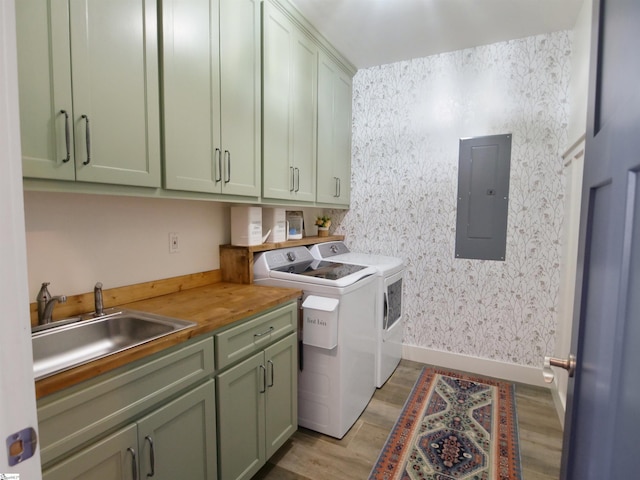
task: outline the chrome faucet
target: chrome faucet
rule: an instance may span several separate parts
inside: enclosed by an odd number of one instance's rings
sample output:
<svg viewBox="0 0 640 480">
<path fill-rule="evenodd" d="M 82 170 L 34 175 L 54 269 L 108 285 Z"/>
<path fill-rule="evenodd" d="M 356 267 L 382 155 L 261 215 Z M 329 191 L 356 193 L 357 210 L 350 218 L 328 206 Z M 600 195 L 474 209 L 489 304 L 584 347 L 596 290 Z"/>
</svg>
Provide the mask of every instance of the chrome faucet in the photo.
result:
<svg viewBox="0 0 640 480">
<path fill-rule="evenodd" d="M 95 311 L 94 316 L 98 317 L 104 315 L 103 308 L 104 308 L 103 303 L 103 295 L 102 290 L 103 284 L 100 282 L 96 282 L 94 289 L 94 299 Z"/>
<path fill-rule="evenodd" d="M 38 320 L 39 325 L 49 324 L 52 320 L 52 313 L 56 303 L 65 303 L 67 299 L 65 295 L 53 296 L 49 293 L 48 288 L 49 282 L 42 283 L 41 288 L 36 298 L 37 302 Z"/>
<path fill-rule="evenodd" d="M 65 303 L 68 298 L 64 295 L 60 295 L 58 296 L 53 296 L 46 302 L 44 310 L 41 319 L 39 319 L 39 324 L 42 325 L 51 323 L 53 310 L 57 302 L 58 303 Z"/>
<path fill-rule="evenodd" d="M 42 321 L 44 317 L 44 312 L 46 304 L 51 298 L 51 294 L 49 293 L 48 288 L 49 282 L 44 282 L 41 284 L 41 288 L 36 297 L 37 304 L 38 320 L 38 324 L 42 324 Z"/>
</svg>

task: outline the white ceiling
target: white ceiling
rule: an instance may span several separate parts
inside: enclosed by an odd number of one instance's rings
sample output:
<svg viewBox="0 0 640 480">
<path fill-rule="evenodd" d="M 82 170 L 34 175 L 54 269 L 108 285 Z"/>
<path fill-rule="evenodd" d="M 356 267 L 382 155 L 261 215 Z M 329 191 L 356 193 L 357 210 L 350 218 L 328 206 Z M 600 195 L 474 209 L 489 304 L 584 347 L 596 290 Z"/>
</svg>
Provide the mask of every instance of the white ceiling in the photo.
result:
<svg viewBox="0 0 640 480">
<path fill-rule="evenodd" d="M 364 68 L 487 44 L 573 28 L 583 0 L 290 0 L 313 25 L 322 34 L 350 61 L 358 68 Z"/>
</svg>

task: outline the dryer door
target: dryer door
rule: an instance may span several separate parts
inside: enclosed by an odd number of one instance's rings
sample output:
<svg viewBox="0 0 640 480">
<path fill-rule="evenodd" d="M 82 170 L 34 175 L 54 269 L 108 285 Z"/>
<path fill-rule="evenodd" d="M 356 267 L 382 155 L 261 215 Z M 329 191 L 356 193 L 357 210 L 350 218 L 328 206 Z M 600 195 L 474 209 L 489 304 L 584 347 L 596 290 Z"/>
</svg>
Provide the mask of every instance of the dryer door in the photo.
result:
<svg viewBox="0 0 640 480">
<path fill-rule="evenodd" d="M 402 289 L 403 273 L 402 271 L 385 278 L 383 305 L 383 330 L 385 334 L 397 326 L 401 329 L 403 312 Z M 382 338 L 387 338 L 384 334 Z"/>
</svg>

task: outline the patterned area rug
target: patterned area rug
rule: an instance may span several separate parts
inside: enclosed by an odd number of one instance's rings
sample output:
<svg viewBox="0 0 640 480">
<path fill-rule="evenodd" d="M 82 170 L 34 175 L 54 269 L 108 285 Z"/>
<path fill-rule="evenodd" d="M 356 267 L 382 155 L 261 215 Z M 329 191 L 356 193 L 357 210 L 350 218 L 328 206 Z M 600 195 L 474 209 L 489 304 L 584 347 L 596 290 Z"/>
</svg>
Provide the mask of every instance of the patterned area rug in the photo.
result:
<svg viewBox="0 0 640 480">
<path fill-rule="evenodd" d="M 418 379 L 370 475 L 369 480 L 427 479 L 432 480 L 522 480 L 521 473 L 514 386 L 507 382 L 478 377 L 468 376 L 432 368 L 425 368 Z"/>
</svg>

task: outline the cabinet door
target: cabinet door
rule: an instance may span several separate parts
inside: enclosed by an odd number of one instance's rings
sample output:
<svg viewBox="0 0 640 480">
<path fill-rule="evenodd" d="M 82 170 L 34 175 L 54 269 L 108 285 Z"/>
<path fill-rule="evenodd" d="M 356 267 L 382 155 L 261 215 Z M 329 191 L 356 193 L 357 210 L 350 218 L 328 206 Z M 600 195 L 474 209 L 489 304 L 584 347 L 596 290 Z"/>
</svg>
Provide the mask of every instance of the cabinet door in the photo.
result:
<svg viewBox="0 0 640 480">
<path fill-rule="evenodd" d="M 152 477 L 159 480 L 192 479 L 204 479 L 211 480 L 217 478 L 215 434 L 215 395 L 214 380 L 209 381 L 155 411 L 138 422 L 138 436 L 140 456 L 140 478 Z"/>
<path fill-rule="evenodd" d="M 289 200 L 293 191 L 293 167 L 291 163 L 290 142 L 290 128 L 292 101 L 291 97 L 293 60 L 291 46 L 294 27 L 284 14 L 269 2 L 265 2 L 263 6 L 263 167 L 263 197 Z"/>
<path fill-rule="evenodd" d="M 261 192 L 260 180 L 261 176 L 261 73 L 260 50 L 261 43 L 260 0 L 220 0 L 220 70 L 221 96 L 222 175 L 222 193 L 247 196 L 259 196 Z"/>
<path fill-rule="evenodd" d="M 220 131 L 219 31 L 219 11 L 218 0 L 166 0 L 162 2 L 163 48 L 163 75 L 164 181 L 166 189 L 173 189 L 212 193 L 220 193 L 222 185 L 222 157 Z"/>
<path fill-rule="evenodd" d="M 71 73 L 69 42 L 69 10 L 67 0 L 19 0 L 16 4 L 17 40 L 21 141 L 23 165 L 23 176 L 28 177 L 67 180 L 74 180 L 75 176 L 73 147 Z M 65 131 L 69 136 L 69 143 L 66 142 Z"/>
<path fill-rule="evenodd" d="M 82 450 L 76 454 L 50 468 L 43 471 L 43 480 L 130 480 L 141 477 L 137 473 L 137 426 L 133 424 Z"/>
<path fill-rule="evenodd" d="M 352 81 L 351 76 L 339 69 L 338 74 L 334 79 L 335 84 L 334 97 L 334 116 L 333 123 L 334 127 L 335 165 L 335 175 L 338 179 L 338 195 L 336 203 L 348 206 L 350 202 L 351 162 L 352 128 L 353 128 L 352 115 Z"/>
<path fill-rule="evenodd" d="M 350 205 L 351 148 L 352 116 L 352 84 L 351 77 L 347 74 L 333 61 L 325 54 L 321 52 L 319 64 L 318 95 L 318 119 L 317 202 L 339 205 Z"/>
<path fill-rule="evenodd" d="M 159 98 L 157 47 L 157 23 L 156 0 L 70 0 L 71 51 L 76 163 L 76 179 L 84 181 L 156 187 L 160 187 Z"/>
<path fill-rule="evenodd" d="M 265 405 L 264 398 L 266 374 L 264 363 L 264 352 L 260 352 L 226 371 L 218 376 L 218 393 L 219 471 L 221 479 L 230 480 L 249 479 L 265 464 Z"/>
<path fill-rule="evenodd" d="M 292 162 L 294 167 L 293 192 L 293 198 L 299 201 L 315 202 L 316 174 L 317 104 L 317 78 L 318 48 L 307 36 L 296 30 L 294 37 L 293 50 L 293 69 L 291 73 L 293 81 L 292 96 L 292 103 L 293 109 L 291 123 Z"/>
<path fill-rule="evenodd" d="M 297 333 L 293 333 L 265 350 L 265 356 L 267 372 L 266 405 L 266 458 L 270 458 L 297 429 L 297 374 L 298 370 L 297 353 Z"/>
<path fill-rule="evenodd" d="M 317 59 L 318 51 L 316 45 L 294 25 L 288 17 L 268 1 L 264 4 L 263 27 L 263 194 L 265 198 L 288 199 L 311 202 L 315 200 L 316 119 Z"/>
</svg>

